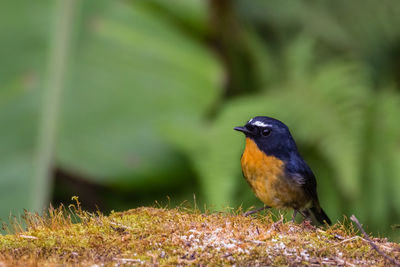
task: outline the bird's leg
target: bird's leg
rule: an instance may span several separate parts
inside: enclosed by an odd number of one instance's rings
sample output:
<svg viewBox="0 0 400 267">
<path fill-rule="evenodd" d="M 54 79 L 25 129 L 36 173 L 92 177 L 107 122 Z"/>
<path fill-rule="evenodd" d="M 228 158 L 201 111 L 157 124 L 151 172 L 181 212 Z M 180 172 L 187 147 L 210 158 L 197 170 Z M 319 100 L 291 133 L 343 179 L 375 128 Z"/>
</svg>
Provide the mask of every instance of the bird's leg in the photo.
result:
<svg viewBox="0 0 400 267">
<path fill-rule="evenodd" d="M 245 218 L 246 217 L 250 215 L 261 211 L 267 209 L 271 207 L 267 206 L 264 205 L 263 207 L 259 208 L 254 210 L 248 211 L 245 213 L 244 214 Z"/>
<path fill-rule="evenodd" d="M 302 210 L 304 211 L 299 211 L 304 218 L 304 220 L 311 220 L 311 215 L 309 211 L 307 210 Z"/>
<path fill-rule="evenodd" d="M 295 218 L 297 214 L 298 213 L 299 213 L 303 216 L 303 220 L 306 220 L 311 218 L 311 216 L 308 210 L 300 210 L 294 209 L 293 215 L 292 218 L 292 222 L 295 222 Z"/>
<path fill-rule="evenodd" d="M 294 209 L 294 211 L 292 217 L 292 222 L 294 223 L 295 222 L 295 218 L 297 214 L 299 211 L 300 210 Z M 301 214 L 301 211 L 300 212 Z"/>
</svg>

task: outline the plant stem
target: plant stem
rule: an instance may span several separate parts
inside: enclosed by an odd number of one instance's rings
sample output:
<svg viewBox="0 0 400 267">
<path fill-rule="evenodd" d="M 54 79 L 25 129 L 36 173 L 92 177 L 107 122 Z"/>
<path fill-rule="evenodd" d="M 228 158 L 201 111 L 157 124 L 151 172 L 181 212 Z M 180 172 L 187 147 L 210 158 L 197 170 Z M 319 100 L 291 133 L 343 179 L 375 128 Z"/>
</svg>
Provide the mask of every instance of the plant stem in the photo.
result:
<svg viewBox="0 0 400 267">
<path fill-rule="evenodd" d="M 54 26 L 51 33 L 51 37 L 47 75 L 45 79 L 45 86 L 43 91 L 39 121 L 37 146 L 35 168 L 33 184 L 32 209 L 38 210 L 47 206 L 50 198 L 50 192 L 52 188 L 51 170 L 53 162 L 53 158 L 55 147 L 58 117 L 60 109 L 60 100 L 65 81 L 69 49 L 73 27 L 74 18 L 76 13 L 77 0 L 57 0 L 54 22 Z"/>
</svg>

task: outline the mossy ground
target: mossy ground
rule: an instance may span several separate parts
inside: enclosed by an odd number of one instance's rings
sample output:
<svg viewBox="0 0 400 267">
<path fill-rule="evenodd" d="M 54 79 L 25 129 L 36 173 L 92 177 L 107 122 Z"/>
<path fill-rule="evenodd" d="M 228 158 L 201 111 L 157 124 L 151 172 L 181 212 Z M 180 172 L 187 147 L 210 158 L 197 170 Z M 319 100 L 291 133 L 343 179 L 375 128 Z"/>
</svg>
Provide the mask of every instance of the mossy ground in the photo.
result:
<svg viewBox="0 0 400 267">
<path fill-rule="evenodd" d="M 111 214 L 107 216 L 100 214 L 91 214 L 83 211 L 79 207 L 73 206 L 79 223 L 71 223 L 74 219 L 72 215 L 66 216 L 65 208 L 51 209 L 46 217 L 26 213 L 27 230 L 8 235 L 0 236 L 0 266 L 37 266 L 80 265 L 84 266 L 159 265 L 198 265 L 202 266 L 229 265 L 243 266 L 282 265 L 348 265 L 352 266 L 367 265 L 388 265 L 383 256 L 379 254 L 362 238 L 356 234 L 351 225 L 337 224 L 331 227 L 317 228 L 306 222 L 299 224 L 281 221 L 275 222 L 268 216 L 245 217 L 239 213 L 207 213 L 179 208 L 174 209 L 145 207 Z M 374 242 L 389 256 L 400 260 L 400 245 L 381 239 L 373 238 Z"/>
</svg>

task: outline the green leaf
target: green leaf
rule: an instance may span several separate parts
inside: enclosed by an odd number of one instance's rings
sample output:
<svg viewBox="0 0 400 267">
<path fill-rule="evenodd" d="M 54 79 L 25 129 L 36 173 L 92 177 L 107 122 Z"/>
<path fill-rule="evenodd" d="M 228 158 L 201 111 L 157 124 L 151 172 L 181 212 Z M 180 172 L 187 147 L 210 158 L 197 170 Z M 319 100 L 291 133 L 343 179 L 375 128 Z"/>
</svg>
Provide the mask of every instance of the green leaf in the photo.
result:
<svg viewBox="0 0 400 267">
<path fill-rule="evenodd" d="M 220 90 L 221 71 L 217 62 L 209 52 L 195 41 L 183 35 L 170 23 L 137 4 L 132 8 L 122 3 L 110 3 L 93 15 L 89 10 L 85 17 L 91 27 L 86 28 L 78 44 L 77 56 L 67 91 L 64 98 L 62 119 L 57 151 L 57 160 L 62 167 L 103 182 L 114 183 L 118 182 L 133 183 L 169 169 L 171 164 L 177 166 L 176 155 L 164 139 L 163 129 L 176 127 L 189 121 L 200 121 L 216 100 Z"/>
<path fill-rule="evenodd" d="M 150 6 L 155 12 L 156 10 L 158 16 L 162 16 L 170 18 L 172 22 L 178 22 L 180 27 L 184 28 L 188 28 L 191 34 L 198 33 L 205 34 L 207 30 L 208 16 L 207 12 L 208 10 L 208 4 L 206 1 L 198 0 L 142 0 L 141 4 Z"/>
<path fill-rule="evenodd" d="M 42 1 L 36 4 L 29 1 L 2 1 L 0 5 L 0 35 L 3 39 L 0 43 L 0 57 L 3 61 L 0 65 L 0 123 L 1 127 L 0 148 L 0 202 L 4 204 L 0 205 L 0 219 L 7 219 L 10 213 L 15 214 L 22 213 L 23 208 L 33 208 L 32 201 L 36 196 L 32 191 L 35 182 L 32 177 L 35 155 L 38 118 L 38 97 L 40 93 L 39 83 L 42 79 L 50 14 L 53 7 L 49 1 Z"/>
<path fill-rule="evenodd" d="M 143 181 L 153 181 L 159 185 L 173 182 L 177 173 L 185 173 L 191 167 L 179 165 L 184 162 L 167 140 L 163 131 L 167 128 L 174 129 L 191 122 L 199 123 L 215 103 L 221 91 L 222 72 L 219 64 L 208 50 L 196 40 L 182 33 L 178 27 L 169 20 L 159 16 L 157 12 L 140 4 L 115 1 L 86 1 L 74 30 L 75 36 L 71 58 L 72 65 L 62 75 L 69 74 L 62 97 L 61 106 L 56 106 L 62 112 L 55 129 L 57 133 L 54 164 L 70 172 L 79 174 L 96 182 L 111 184 L 143 185 Z M 17 212 L 24 208 L 35 209 L 32 205 L 32 197 L 42 198 L 50 189 L 42 188 L 33 178 L 37 141 L 39 100 L 42 84 L 42 77 L 47 49 L 50 6 L 46 3 L 31 5 L 25 1 L 24 5 L 1 3 L 9 9 L 1 9 L 3 16 L 13 28 L 0 28 L 7 40 L 0 44 L 3 61 L 10 63 L 1 65 L 4 75 L 0 77 L 2 84 L 0 92 L 0 122 L 3 128 L 0 140 L 1 160 L 0 176 L 2 182 L 0 188 L 2 203 L 10 203 L 1 207 L 0 217 L 6 218 L 10 211 Z M 26 15 L 10 18 L 8 10 L 17 10 Z M 53 165 L 44 167 L 50 171 Z M 12 40 L 17 35 L 20 41 Z M 46 100 L 44 105 L 52 103 Z"/>
<path fill-rule="evenodd" d="M 1 181 L 0 192 L 0 201 L 5 204 L 0 206 L 0 218 L 7 219 L 10 214 L 22 213 L 23 208 L 34 208 L 30 205 L 32 197 L 32 187 L 35 181 L 30 178 L 33 171 L 33 164 L 36 138 L 37 116 L 37 98 L 35 94 L 38 90 L 29 90 L 10 99 L 8 103 L 0 105 L 0 124 L 3 125 L 2 130 L 2 136 L 0 139 L 0 151 L 3 151 L 0 156 L 1 167 L 0 170 Z"/>
</svg>

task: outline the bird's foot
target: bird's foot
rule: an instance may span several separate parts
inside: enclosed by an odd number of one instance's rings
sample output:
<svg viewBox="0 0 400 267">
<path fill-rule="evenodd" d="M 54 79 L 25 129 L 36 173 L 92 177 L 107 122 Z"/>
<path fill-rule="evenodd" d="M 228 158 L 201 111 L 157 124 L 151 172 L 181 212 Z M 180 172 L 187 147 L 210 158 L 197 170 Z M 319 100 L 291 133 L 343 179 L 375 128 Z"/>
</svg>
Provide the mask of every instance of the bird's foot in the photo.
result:
<svg viewBox="0 0 400 267">
<path fill-rule="evenodd" d="M 263 207 L 253 210 L 248 211 L 244 213 L 245 218 L 246 217 L 252 214 L 257 213 L 263 210 L 270 208 L 269 206 L 263 206 Z"/>
</svg>

